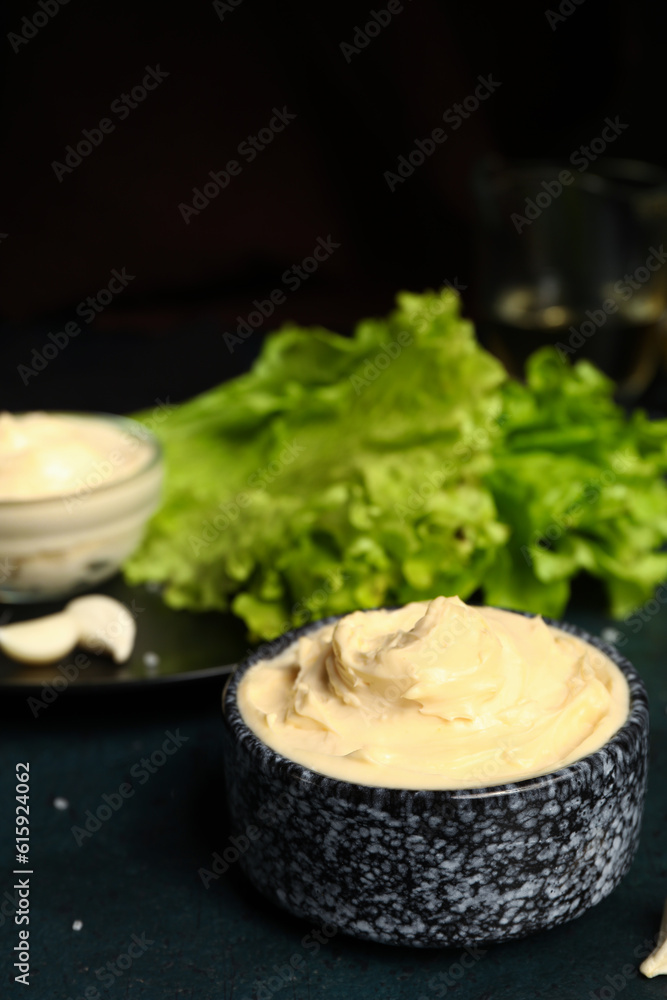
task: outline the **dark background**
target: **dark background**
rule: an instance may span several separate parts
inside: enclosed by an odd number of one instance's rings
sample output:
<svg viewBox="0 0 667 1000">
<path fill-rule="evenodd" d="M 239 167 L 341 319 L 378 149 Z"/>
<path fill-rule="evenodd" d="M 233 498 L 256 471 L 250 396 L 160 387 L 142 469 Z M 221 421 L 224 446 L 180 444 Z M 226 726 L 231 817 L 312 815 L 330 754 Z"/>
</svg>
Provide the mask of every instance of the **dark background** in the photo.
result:
<svg viewBox="0 0 667 1000">
<path fill-rule="evenodd" d="M 24 31 L 23 18 L 41 10 L 36 2 L 5 3 L 3 34 L 5 153 L 0 222 L 0 308 L 3 341 L 2 408 L 18 410 L 42 407 L 130 411 L 159 399 L 181 400 L 249 367 L 265 333 L 289 319 L 348 332 L 361 316 L 388 311 L 397 290 L 439 286 L 446 280 L 464 285 L 467 308 L 474 313 L 475 275 L 471 263 L 471 171 L 480 157 L 493 152 L 508 157 L 563 157 L 599 133 L 605 116 L 618 116 L 630 125 L 614 144 L 614 156 L 629 156 L 667 166 L 663 120 L 665 9 L 655 3 L 561 2 L 568 14 L 552 26 L 541 3 L 488 4 L 409 1 L 364 49 L 346 58 L 341 49 L 383 4 L 243 1 L 218 13 L 210 1 L 173 5 L 69 1 L 27 42 L 12 45 L 8 34 Z M 443 111 L 473 92 L 478 78 L 490 75 L 502 85 L 407 181 L 391 192 L 383 174 L 442 122 Z M 341 246 L 243 345 L 230 354 L 222 337 L 280 284 L 282 273 L 311 253 L 317 239 L 330 236 Z M 18 365 L 31 365 L 49 335 L 76 318 L 75 305 L 107 285 L 111 270 L 124 268 L 135 277 L 116 299 L 37 375 L 22 378 Z M 233 157 L 244 169 L 205 210 L 185 223 L 178 208 Z M 298 116 L 251 164 L 238 157 L 238 144 L 267 125 L 276 106 Z M 60 182 L 52 166 L 107 116 L 116 128 Z M 139 84 L 150 65 L 170 74 L 123 122 L 108 110 L 113 101 Z"/>
<path fill-rule="evenodd" d="M 164 401 L 176 402 L 250 367 L 266 333 L 288 319 L 349 332 L 360 316 L 388 311 L 396 291 L 459 282 L 469 311 L 475 311 L 471 174 L 481 156 L 563 158 L 598 134 L 607 115 L 628 123 L 613 152 L 667 167 L 664 110 L 666 11 L 663 5 L 585 0 L 551 30 L 544 8 L 559 9 L 555 0 L 490 4 L 413 0 L 349 63 L 340 49 L 385 1 L 350 4 L 244 0 L 220 19 L 210 1 L 168 4 L 70 0 L 15 53 L 7 37 L 39 10 L 37 0 L 9 1 L 0 12 L 4 149 L 0 222 L 0 409 L 66 408 L 125 412 Z M 23 697 L 3 694 L 0 787 L 5 823 L 0 836 L 1 871 L 10 873 L 14 763 L 28 754 L 34 776 L 31 801 L 35 860 L 32 995 L 40 1000 L 81 996 L 97 982 L 92 971 L 123 952 L 133 931 L 157 942 L 108 996 L 237 1000 L 292 955 L 307 928 L 259 900 L 237 869 L 206 892 L 196 872 L 228 844 L 223 805 L 218 680 L 115 699 L 73 690 L 34 720 Z M 492 951 L 452 995 L 473 1000 L 572 1000 L 601 994 L 658 928 L 666 877 L 664 788 L 652 776 L 641 850 L 632 872 L 618 891 L 575 923 Z M 279 997 L 434 998 L 431 977 L 459 959 L 456 951 L 412 953 L 340 939 L 309 961 L 307 981 Z M 84 846 L 76 847 L 70 829 L 126 779 L 129 766 L 181 724 L 190 741 L 182 754 Z M 663 775 L 667 693 L 664 668 L 665 615 L 656 615 L 626 649 L 646 678 L 653 712 L 651 776 Z M 491 75 L 502 85 L 413 176 L 391 193 L 382 175 L 441 123 L 443 111 L 473 92 L 478 77 Z M 298 117 L 188 226 L 177 209 L 218 170 L 284 106 Z M 281 275 L 330 235 L 341 247 L 241 346 L 231 354 L 222 339 L 281 283 Z M 106 286 L 113 268 L 136 276 L 102 313 L 27 382 L 20 373 L 76 315 L 77 304 Z M 60 184 L 51 165 L 107 116 L 116 128 Z M 157 65 L 170 76 L 122 121 L 109 111 L 111 104 Z M 665 983 L 636 977 L 623 985 L 622 998 L 665 996 Z M 18 995 L 7 960 L 16 938 L 5 921 L 0 960 L 7 995 Z M 612 623 L 579 606 L 571 620 L 595 633 Z M 64 796 L 66 812 L 53 807 Z"/>
</svg>

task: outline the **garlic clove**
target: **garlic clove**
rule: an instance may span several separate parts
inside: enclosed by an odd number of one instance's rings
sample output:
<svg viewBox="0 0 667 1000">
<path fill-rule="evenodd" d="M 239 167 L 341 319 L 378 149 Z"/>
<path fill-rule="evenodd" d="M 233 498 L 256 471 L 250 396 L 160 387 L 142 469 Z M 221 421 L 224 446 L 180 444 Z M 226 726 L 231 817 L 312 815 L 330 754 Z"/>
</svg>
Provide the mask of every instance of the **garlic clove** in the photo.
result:
<svg viewBox="0 0 667 1000">
<path fill-rule="evenodd" d="M 53 662 L 68 654 L 77 644 L 79 636 L 79 627 L 75 619 L 64 611 L 34 620 L 14 623 L 0 627 L 0 647 L 9 657 L 20 662 L 35 664 L 43 664 Z"/>
<path fill-rule="evenodd" d="M 667 974 L 667 900 L 664 909 L 656 947 L 652 953 L 644 960 L 640 967 L 640 971 L 648 978 L 652 978 L 658 975 L 662 975 Z"/>
<path fill-rule="evenodd" d="M 93 653 L 111 655 L 116 663 L 122 663 L 128 660 L 133 650 L 136 634 L 136 625 L 133 617 L 124 604 L 105 595 L 94 594 L 80 597 L 69 602 L 64 611 L 75 623 L 79 645 Z"/>
</svg>

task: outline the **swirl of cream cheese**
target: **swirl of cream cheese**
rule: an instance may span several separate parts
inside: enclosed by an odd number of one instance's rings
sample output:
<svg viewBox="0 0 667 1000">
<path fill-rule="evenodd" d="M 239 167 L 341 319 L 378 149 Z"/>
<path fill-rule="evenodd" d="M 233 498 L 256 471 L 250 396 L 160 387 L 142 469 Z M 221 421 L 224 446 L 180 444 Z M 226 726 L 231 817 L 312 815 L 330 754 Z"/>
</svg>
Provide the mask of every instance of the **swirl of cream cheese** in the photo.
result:
<svg viewBox="0 0 667 1000">
<path fill-rule="evenodd" d="M 285 756 L 325 775 L 362 784 L 411 788 L 473 788 L 505 783 L 551 772 L 601 747 L 627 719 L 630 693 L 624 675 L 608 657 L 584 641 L 545 624 L 540 617 L 531 618 L 492 608 L 467 606 L 457 598 L 438 597 L 429 602 L 414 602 L 400 609 L 355 612 L 303 636 L 277 656 L 251 666 L 239 685 L 238 702 L 244 720 L 266 744 Z"/>
</svg>

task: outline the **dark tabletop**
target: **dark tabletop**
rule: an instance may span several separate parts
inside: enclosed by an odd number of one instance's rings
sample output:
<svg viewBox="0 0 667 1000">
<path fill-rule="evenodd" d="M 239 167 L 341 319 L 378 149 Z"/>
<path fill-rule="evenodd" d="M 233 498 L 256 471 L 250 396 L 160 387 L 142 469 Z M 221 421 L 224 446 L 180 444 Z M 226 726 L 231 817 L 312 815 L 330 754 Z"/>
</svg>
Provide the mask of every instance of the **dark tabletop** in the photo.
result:
<svg viewBox="0 0 667 1000">
<path fill-rule="evenodd" d="M 657 603 L 647 605 L 641 615 L 616 626 L 625 652 L 644 676 L 652 706 L 650 783 L 640 849 L 630 872 L 612 895 L 570 925 L 467 955 L 461 949 L 417 951 L 368 944 L 325 933 L 270 906 L 248 885 L 236 863 L 214 878 L 213 854 L 233 858 L 224 806 L 220 710 L 221 679 L 118 693 L 66 690 L 34 717 L 23 694 L 3 693 L 0 809 L 0 952 L 3 997 L 62 998 L 143 998 L 241 1000 L 340 998 L 522 1000 L 544 997 L 571 1000 L 667 996 L 667 978 L 644 979 L 636 969 L 658 929 L 667 886 L 667 718 L 667 672 L 663 661 L 667 624 L 664 608 Z M 14 868 L 30 870 L 30 989 L 14 982 L 13 949 L 18 942 L 13 900 Z M 30 762 L 30 864 L 22 867 L 14 859 L 15 766 L 18 762 Z M 569 619 L 598 635 L 613 624 L 598 613 L 581 610 L 568 613 Z M 101 814 L 100 829 L 86 830 L 87 811 Z"/>
</svg>

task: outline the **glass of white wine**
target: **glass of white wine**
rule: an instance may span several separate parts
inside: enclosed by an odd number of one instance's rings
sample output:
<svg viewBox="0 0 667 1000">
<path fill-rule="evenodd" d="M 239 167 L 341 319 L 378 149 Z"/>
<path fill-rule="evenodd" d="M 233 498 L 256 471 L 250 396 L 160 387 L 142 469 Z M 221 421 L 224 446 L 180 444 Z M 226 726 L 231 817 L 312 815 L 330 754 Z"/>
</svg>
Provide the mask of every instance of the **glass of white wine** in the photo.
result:
<svg viewBox="0 0 667 1000">
<path fill-rule="evenodd" d="M 588 358 L 618 383 L 618 399 L 629 402 L 640 396 L 654 378 L 664 349 L 667 327 L 667 231 L 667 171 L 639 161 L 598 158 L 583 171 L 567 163 L 528 161 L 508 164 L 487 159 L 474 176 L 477 211 L 475 312 L 481 339 L 504 362 L 512 374 L 521 378 L 527 356 L 543 344 L 555 345 L 563 359 Z"/>
</svg>

